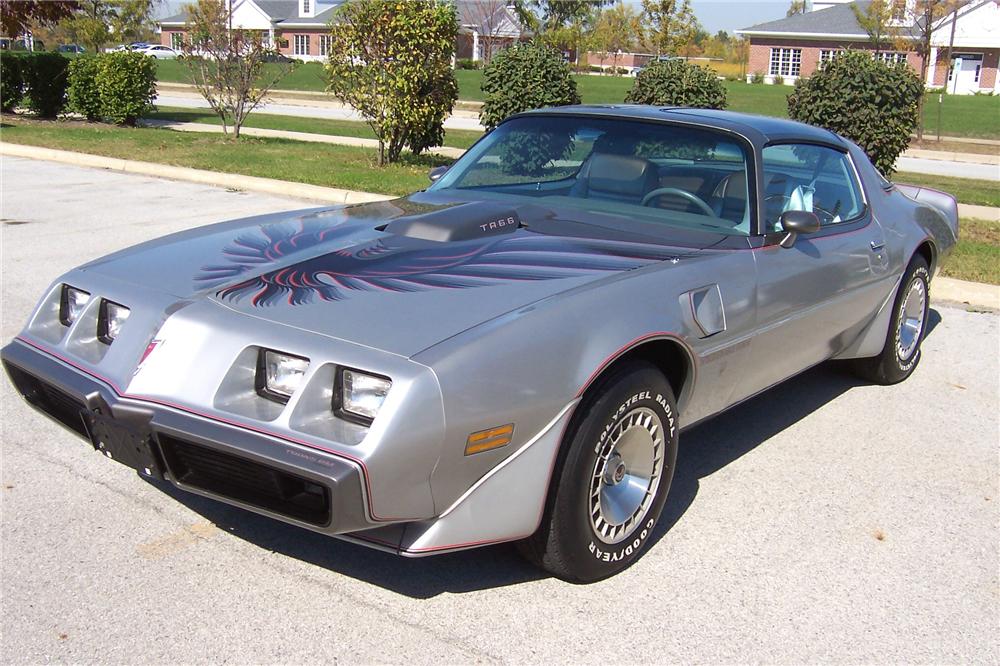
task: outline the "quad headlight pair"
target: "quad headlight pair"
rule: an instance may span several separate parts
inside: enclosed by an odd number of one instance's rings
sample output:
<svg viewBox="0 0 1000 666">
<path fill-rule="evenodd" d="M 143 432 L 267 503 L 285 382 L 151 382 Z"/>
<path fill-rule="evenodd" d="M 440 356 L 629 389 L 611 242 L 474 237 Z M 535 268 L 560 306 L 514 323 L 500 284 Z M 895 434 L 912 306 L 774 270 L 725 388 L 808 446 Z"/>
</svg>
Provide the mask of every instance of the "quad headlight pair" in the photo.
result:
<svg viewBox="0 0 1000 666">
<path fill-rule="evenodd" d="M 109 345 L 117 338 L 124 323 L 130 315 L 130 308 L 102 298 L 99 309 L 97 338 L 102 342 Z M 63 283 L 60 297 L 59 320 L 65 326 L 70 326 L 77 320 L 90 300 L 91 294 L 87 292 Z"/>
<path fill-rule="evenodd" d="M 339 418 L 369 426 L 380 409 L 391 386 L 391 382 L 388 378 L 345 367 L 338 367 L 336 376 L 331 407 Z M 268 349 L 260 349 L 255 383 L 258 394 L 273 401 L 285 404 L 299 387 L 309 365 L 309 359 Z"/>
</svg>

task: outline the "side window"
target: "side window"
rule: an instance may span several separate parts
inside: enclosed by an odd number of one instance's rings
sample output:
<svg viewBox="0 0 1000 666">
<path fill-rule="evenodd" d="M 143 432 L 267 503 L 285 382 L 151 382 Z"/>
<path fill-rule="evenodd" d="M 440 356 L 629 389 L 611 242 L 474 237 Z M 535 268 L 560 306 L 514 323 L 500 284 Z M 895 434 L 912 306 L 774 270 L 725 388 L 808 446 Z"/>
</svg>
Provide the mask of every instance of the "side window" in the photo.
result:
<svg viewBox="0 0 1000 666">
<path fill-rule="evenodd" d="M 834 225 L 856 218 L 864 212 L 864 204 L 854 171 L 846 154 L 830 148 L 805 144 L 780 144 L 766 147 L 762 152 L 762 165 L 764 181 L 764 205 L 765 225 L 768 230 L 778 230 L 780 214 L 789 210 L 806 210 L 816 213 L 824 227 Z"/>
</svg>

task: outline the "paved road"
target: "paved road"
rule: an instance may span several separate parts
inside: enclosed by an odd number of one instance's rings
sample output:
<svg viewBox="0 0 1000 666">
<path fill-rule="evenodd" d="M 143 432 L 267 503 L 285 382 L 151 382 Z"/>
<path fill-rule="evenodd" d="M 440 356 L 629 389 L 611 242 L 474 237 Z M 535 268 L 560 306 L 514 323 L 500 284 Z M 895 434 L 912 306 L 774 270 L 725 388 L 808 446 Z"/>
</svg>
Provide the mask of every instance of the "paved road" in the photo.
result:
<svg viewBox="0 0 1000 666">
<path fill-rule="evenodd" d="M 902 157 L 898 161 L 897 170 L 937 175 L 968 178 L 1000 181 L 1000 166 L 994 165 L 952 162 L 920 158 Z M 361 117 L 352 109 L 342 108 L 271 103 L 260 108 L 259 112 L 264 113 L 296 117 L 353 120 L 360 121 Z M 208 104 L 203 98 L 190 95 L 167 95 L 157 97 L 157 103 L 163 106 L 172 106 L 188 108 L 208 108 Z M 477 118 L 452 115 L 444 122 L 445 127 L 453 129 L 484 130 Z"/>
<path fill-rule="evenodd" d="M 613 579 L 590 586 L 573 586 L 539 575 L 505 546 L 424 560 L 405 560 L 355 547 L 145 482 L 29 410 L 4 381 L 0 479 L 3 612 L 0 662 L 387 662 L 850 662 L 997 663 L 1000 658 L 997 629 L 1000 516 L 998 489 L 998 317 L 935 305 L 924 361 L 908 382 L 892 388 L 864 386 L 832 367 L 818 368 L 685 435 L 665 523 L 672 526 L 637 565 Z M 14 336 L 44 284 L 80 261 L 155 235 L 217 219 L 300 205 L 293 201 L 6 157 L 2 163 L 3 340 Z"/>
</svg>

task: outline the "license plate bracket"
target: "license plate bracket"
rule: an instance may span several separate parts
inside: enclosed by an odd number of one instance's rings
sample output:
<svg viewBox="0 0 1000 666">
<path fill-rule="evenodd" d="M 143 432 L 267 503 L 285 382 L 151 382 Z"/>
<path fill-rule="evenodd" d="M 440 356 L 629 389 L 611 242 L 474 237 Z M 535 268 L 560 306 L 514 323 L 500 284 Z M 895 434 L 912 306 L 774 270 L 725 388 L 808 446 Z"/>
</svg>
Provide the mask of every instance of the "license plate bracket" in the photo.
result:
<svg viewBox="0 0 1000 666">
<path fill-rule="evenodd" d="M 141 475 L 162 480 L 163 475 L 153 448 L 149 431 L 132 426 L 132 425 L 96 412 L 87 412 L 84 418 L 91 441 L 95 449 L 107 457 L 138 471 Z"/>
</svg>

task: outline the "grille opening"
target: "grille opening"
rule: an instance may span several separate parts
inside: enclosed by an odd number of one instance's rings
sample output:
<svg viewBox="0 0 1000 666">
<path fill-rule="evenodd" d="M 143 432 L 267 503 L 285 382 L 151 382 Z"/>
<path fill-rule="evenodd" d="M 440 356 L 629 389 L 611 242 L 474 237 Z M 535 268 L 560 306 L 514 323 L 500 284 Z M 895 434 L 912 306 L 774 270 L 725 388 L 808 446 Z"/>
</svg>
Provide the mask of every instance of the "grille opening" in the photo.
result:
<svg viewBox="0 0 1000 666">
<path fill-rule="evenodd" d="M 63 391 L 13 365 L 5 364 L 8 373 L 17 389 L 29 403 L 47 415 L 85 438 L 89 438 L 83 418 L 82 412 L 88 411 L 86 404 Z"/>
<path fill-rule="evenodd" d="M 326 487 L 309 480 L 276 468 L 159 433 L 158 438 L 168 470 L 177 482 L 313 525 L 327 525 L 330 519 L 330 498 Z"/>
</svg>

